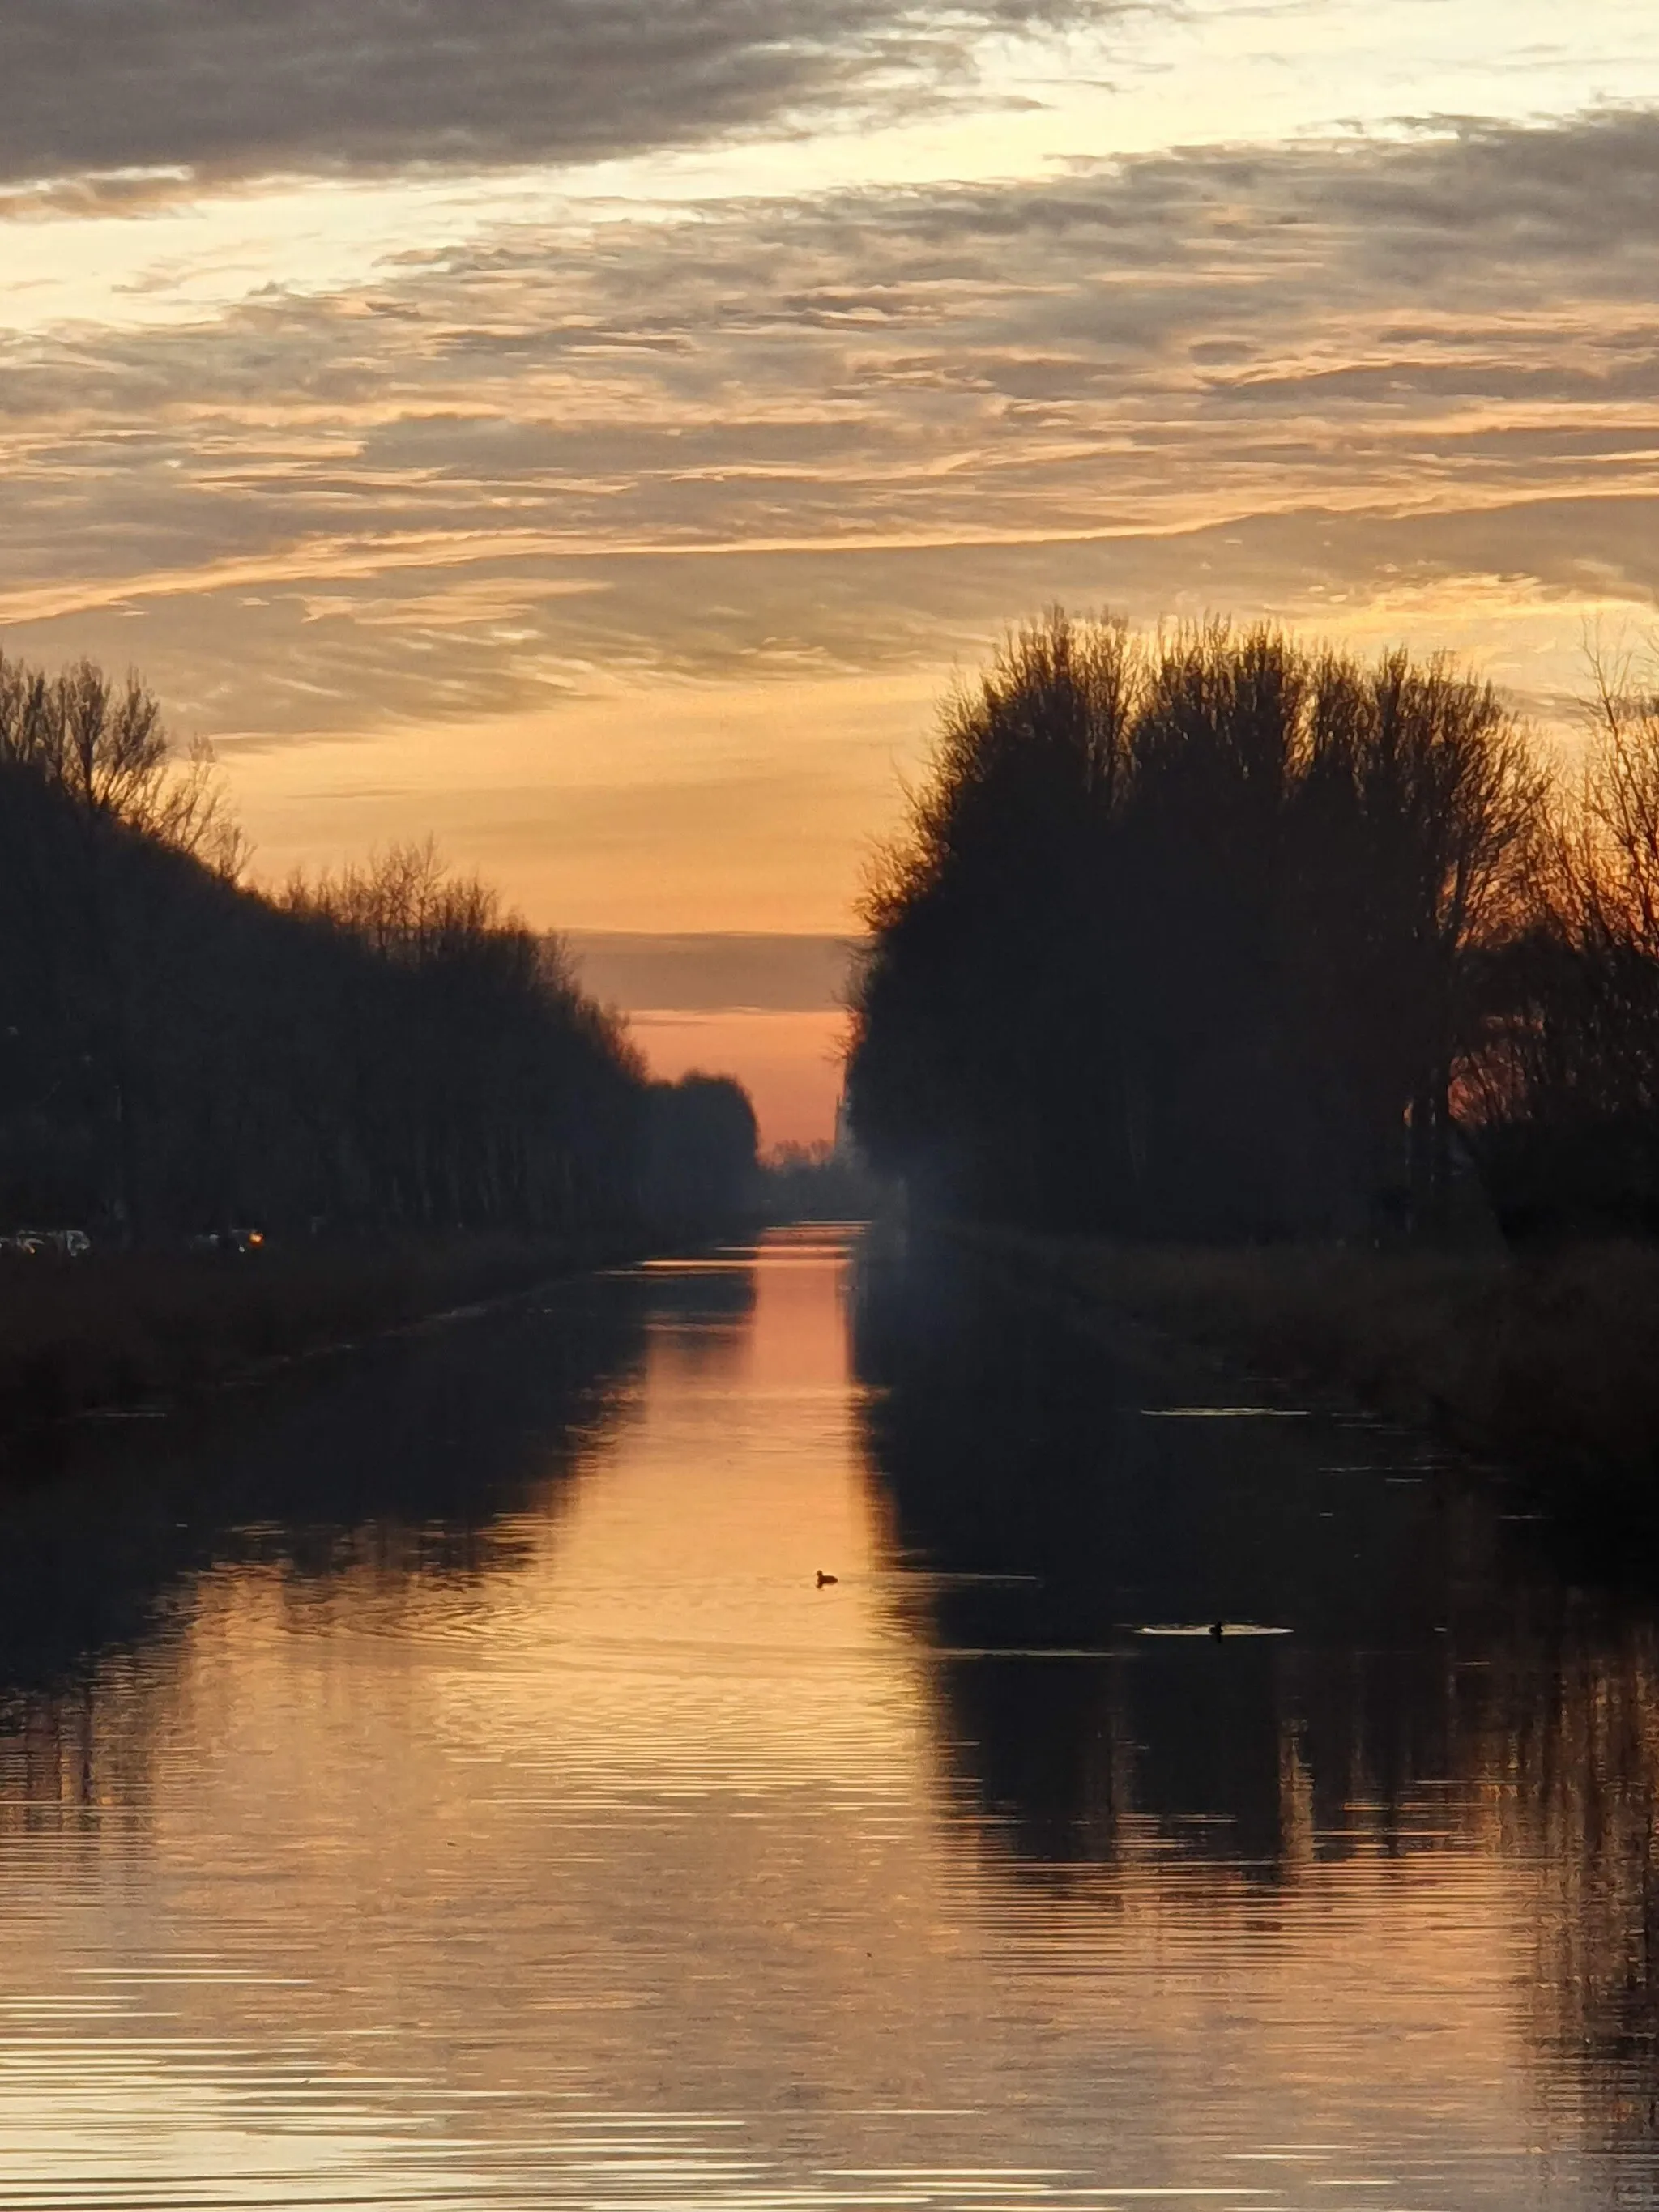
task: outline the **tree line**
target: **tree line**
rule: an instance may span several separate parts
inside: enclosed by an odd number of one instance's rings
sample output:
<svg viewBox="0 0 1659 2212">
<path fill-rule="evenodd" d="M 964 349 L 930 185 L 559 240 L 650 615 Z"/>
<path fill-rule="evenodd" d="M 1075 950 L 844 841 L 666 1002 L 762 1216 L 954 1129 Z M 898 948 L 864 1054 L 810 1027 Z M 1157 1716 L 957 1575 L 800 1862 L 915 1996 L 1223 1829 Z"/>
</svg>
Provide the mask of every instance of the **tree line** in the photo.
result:
<svg viewBox="0 0 1659 2212">
<path fill-rule="evenodd" d="M 1011 636 L 981 679 L 946 700 L 934 763 L 872 874 L 863 909 L 871 939 L 855 986 L 848 1077 L 852 1126 L 871 1160 L 926 1206 L 1030 1224 L 1189 1239 L 1446 1233 L 1476 1191 L 1514 1234 L 1659 1229 L 1659 702 L 1615 671 L 1600 683 L 1583 775 L 1553 772 L 1498 693 L 1448 659 L 1389 652 L 1371 661 L 1269 628 L 1211 621 L 1139 636 L 1121 623 L 1054 615 Z"/>
<path fill-rule="evenodd" d="M 119 1243 L 151 1243 L 251 1223 L 284 1237 L 387 1235 L 495 1228 L 559 1231 L 638 1221 L 689 1227 L 750 1203 L 757 1136 L 748 1097 L 727 1078 L 652 1083 L 620 1018 L 585 995 L 558 941 L 532 931 L 477 880 L 447 874 L 429 847 L 394 849 L 370 863 L 259 893 L 242 881 L 246 854 L 207 759 L 174 752 L 155 699 L 136 676 L 117 684 L 85 661 L 55 675 L 0 656 L 0 1224 L 68 1222 Z"/>
</svg>

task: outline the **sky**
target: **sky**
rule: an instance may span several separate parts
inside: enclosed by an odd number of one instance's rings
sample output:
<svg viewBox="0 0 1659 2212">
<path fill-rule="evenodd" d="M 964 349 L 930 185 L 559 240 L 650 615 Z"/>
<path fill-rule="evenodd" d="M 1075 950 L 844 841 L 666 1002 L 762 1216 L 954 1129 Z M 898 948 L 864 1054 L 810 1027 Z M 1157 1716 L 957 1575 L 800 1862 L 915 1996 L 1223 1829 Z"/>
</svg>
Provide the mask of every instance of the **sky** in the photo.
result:
<svg viewBox="0 0 1659 2212">
<path fill-rule="evenodd" d="M 584 986 L 602 1002 L 632 1010 L 629 1026 L 655 1073 L 671 1079 L 708 1068 L 738 1072 L 753 1103 L 764 1145 L 830 1143 L 836 1134 L 847 1020 L 846 1006 L 858 939 L 797 933 L 665 933 L 566 931 L 564 939 Z"/>
<path fill-rule="evenodd" d="M 850 933 L 862 874 L 927 756 L 939 694 L 1016 622 L 1054 602 L 1146 620 L 1213 611 L 1468 655 L 1549 733 L 1568 727 L 1587 637 L 1640 640 L 1659 584 L 1659 15 L 1647 0 L 8 0 L 0 15 L 0 651 L 142 668 L 181 738 L 212 741 L 266 879 L 429 833 L 542 927 L 612 936 Z M 640 1041 L 668 1073 L 720 1048 L 767 1077 L 769 1139 L 825 1134 L 834 1107 L 834 1008 L 720 1000 L 640 1007 Z"/>
</svg>

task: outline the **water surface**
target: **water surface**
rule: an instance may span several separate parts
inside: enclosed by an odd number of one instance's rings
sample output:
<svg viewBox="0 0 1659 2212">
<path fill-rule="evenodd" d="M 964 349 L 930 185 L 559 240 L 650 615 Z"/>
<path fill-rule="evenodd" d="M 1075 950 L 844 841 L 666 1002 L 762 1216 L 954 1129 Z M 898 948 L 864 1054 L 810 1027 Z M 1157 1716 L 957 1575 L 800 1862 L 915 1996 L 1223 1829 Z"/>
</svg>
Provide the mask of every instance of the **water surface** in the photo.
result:
<svg viewBox="0 0 1659 2212">
<path fill-rule="evenodd" d="M 1648 1600 L 1572 1587 L 1522 1501 L 1401 1436 L 1313 1417 L 1127 1354 L 939 1261 L 807 1230 L 702 1261 L 659 1263 L 566 1286 L 522 1310 L 417 1333 L 194 1416 L 87 1431 L 14 1480 L 0 1524 L 0 2204 L 75 2208 L 593 2206 L 609 2212 L 1127 2205 L 1567 2208 L 1659 2203 L 1654 2139 L 1659 1645 Z"/>
</svg>

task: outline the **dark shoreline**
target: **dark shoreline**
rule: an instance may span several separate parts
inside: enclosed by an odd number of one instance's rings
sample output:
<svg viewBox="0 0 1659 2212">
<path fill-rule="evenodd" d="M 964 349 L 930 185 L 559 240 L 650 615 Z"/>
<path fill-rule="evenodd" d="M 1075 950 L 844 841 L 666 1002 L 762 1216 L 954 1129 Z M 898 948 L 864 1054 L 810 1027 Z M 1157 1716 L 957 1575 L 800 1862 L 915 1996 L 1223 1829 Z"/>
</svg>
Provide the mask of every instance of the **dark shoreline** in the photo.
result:
<svg viewBox="0 0 1659 2212">
<path fill-rule="evenodd" d="M 1594 1244 L 1520 1257 L 1498 1247 L 1475 1251 L 1395 1251 L 1292 1245 L 1230 1249 L 1130 1246 L 1091 1237 L 953 1223 L 949 1237 L 1003 1274 L 1055 1299 L 1075 1321 L 1155 1332 L 1263 1384 L 1336 1409 L 1378 1415 L 1435 1432 L 1470 1452 L 1503 1459 L 1557 1507 L 1607 1511 L 1625 1521 L 1659 1519 L 1659 1251 L 1633 1243 Z"/>
<path fill-rule="evenodd" d="M 9 1259 L 0 1261 L 0 1438 L 78 1419 L 164 1409 L 176 1401 L 465 1308 L 513 1300 L 559 1279 L 638 1259 L 654 1250 L 685 1249 L 685 1238 L 631 1229 L 551 1237 L 478 1235 L 219 1256 L 99 1253 L 80 1260 Z"/>
</svg>

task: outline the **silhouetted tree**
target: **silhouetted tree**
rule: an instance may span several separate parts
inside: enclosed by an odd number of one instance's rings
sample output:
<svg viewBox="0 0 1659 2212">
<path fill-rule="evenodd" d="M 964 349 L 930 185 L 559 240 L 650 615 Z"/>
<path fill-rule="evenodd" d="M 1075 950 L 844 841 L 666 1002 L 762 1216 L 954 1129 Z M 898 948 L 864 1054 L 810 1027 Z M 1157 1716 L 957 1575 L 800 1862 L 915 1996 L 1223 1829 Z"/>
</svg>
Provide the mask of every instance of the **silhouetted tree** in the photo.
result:
<svg viewBox="0 0 1659 2212">
<path fill-rule="evenodd" d="M 864 910 L 872 939 L 858 983 L 849 1085 L 854 1128 L 879 1170 L 903 1175 L 922 1200 L 1029 1221 L 1087 1223 L 1141 1233 L 1245 1236 L 1364 1228 L 1395 1188 L 1420 1228 L 1443 1224 L 1449 1185 L 1453 1083 L 1482 1025 L 1474 987 L 1482 951 L 1511 923 L 1543 788 L 1515 724 L 1492 691 L 1446 664 L 1391 654 L 1370 667 L 1271 630 L 1209 623 L 1138 641 L 1117 623 L 1077 623 L 1058 613 L 1009 640 L 978 689 L 947 702 L 935 767 L 877 872 Z"/>
<path fill-rule="evenodd" d="M 1589 739 L 1578 785 L 1560 792 L 1534 840 L 1528 899 L 1510 940 L 1494 954 L 1485 984 L 1489 1015 L 1484 1042 L 1464 1071 L 1467 1130 L 1506 1224 L 1514 1234 L 1659 1231 L 1659 700 L 1598 666 Z"/>
<path fill-rule="evenodd" d="M 11 1219 L 83 1223 L 137 1242 L 252 1221 L 292 1234 L 401 1233 L 486 1228 L 559 1229 L 639 1218 L 647 1191 L 676 1220 L 713 1218 L 734 1177 L 688 1138 L 682 1188 L 661 1153 L 651 1086 L 621 1020 L 582 994 L 558 944 L 531 932 L 478 881 L 446 875 L 430 847 L 396 848 L 369 865 L 262 896 L 238 882 L 242 849 L 205 757 L 174 757 L 155 701 L 135 677 L 118 688 L 85 662 L 55 678 L 0 659 L 0 1210 Z M 741 1107 L 752 1164 L 753 1116 L 736 1085 L 712 1085 L 728 1122 Z"/>
<path fill-rule="evenodd" d="M 645 1207 L 650 1218 L 691 1231 L 740 1217 L 756 1206 L 758 1197 L 757 1130 L 753 1108 L 744 1089 L 732 1079 L 693 1071 L 673 1083 L 653 1083 L 646 1097 Z"/>
<path fill-rule="evenodd" d="M 769 1151 L 763 1165 L 763 1200 L 768 1217 L 776 1223 L 853 1222 L 870 1219 L 879 1207 L 881 1194 L 855 1148 L 822 1140 L 807 1143 L 785 1143 Z"/>
<path fill-rule="evenodd" d="M 959 690 L 946 701 L 933 776 L 915 796 L 905 831 L 879 860 L 864 910 L 872 939 L 858 978 L 851 1101 L 860 1141 L 879 1168 L 904 1175 L 920 1194 L 1043 1216 L 1085 1175 L 1106 1132 L 1097 1109 L 1119 1065 L 1099 1066 L 1121 951 L 1110 910 L 1111 877 L 1102 873 L 1124 781 L 1129 727 L 1143 675 L 1136 649 L 1124 630 L 1105 626 L 1081 629 L 1058 617 L 1013 637 L 976 690 Z M 1090 1059 L 1091 1080 L 1079 1078 L 1079 1054 Z"/>
</svg>

